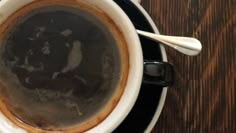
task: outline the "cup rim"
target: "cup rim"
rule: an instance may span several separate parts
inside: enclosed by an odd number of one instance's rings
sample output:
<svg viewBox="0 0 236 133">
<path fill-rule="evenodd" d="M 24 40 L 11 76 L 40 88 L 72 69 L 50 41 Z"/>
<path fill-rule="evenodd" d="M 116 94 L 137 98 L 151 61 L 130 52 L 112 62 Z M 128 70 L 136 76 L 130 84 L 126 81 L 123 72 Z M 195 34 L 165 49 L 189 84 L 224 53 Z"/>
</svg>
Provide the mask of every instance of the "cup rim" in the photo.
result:
<svg viewBox="0 0 236 133">
<path fill-rule="evenodd" d="M 125 37 L 126 42 L 128 46 L 130 61 L 130 67 L 129 74 L 126 87 L 124 92 L 117 105 L 105 120 L 100 123 L 95 127 L 87 131 L 89 132 L 110 132 L 116 128 L 125 118 L 131 110 L 138 96 L 142 80 L 143 62 L 143 58 L 141 46 L 140 41 L 137 34 L 135 29 L 132 23 L 124 12 L 115 2 L 111 1 L 103 1 L 100 8 L 105 7 L 107 13 L 121 30 Z M 0 2 L 0 23 L 7 19 L 7 17 L 21 7 L 35 0 L 21 0 L 21 2 L 13 2 L 9 0 Z M 6 129 L 18 131 L 20 132 L 24 132 L 24 129 L 19 128 L 10 121 L 0 112 L 0 131 L 4 125 Z M 90 0 L 86 0 L 95 5 L 99 3 L 98 1 Z M 118 19 L 122 17 L 122 21 Z M 11 6 L 11 8 L 8 7 Z"/>
</svg>

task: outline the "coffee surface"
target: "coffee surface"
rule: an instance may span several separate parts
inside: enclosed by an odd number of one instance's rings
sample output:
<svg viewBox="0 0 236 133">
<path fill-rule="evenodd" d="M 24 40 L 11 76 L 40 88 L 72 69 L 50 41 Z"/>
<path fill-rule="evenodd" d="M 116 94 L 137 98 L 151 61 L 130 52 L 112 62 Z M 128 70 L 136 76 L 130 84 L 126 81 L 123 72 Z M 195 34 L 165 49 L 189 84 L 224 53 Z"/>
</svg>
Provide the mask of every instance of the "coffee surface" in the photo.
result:
<svg viewBox="0 0 236 133">
<path fill-rule="evenodd" d="M 59 129 L 78 124 L 91 117 L 97 113 L 107 103 L 114 93 L 120 77 L 120 59 L 118 47 L 116 42 L 108 27 L 90 13 L 77 9 L 69 8 L 62 6 L 50 6 L 35 10 L 25 16 L 21 17 L 15 22 L 14 26 L 9 28 L 0 45 L 0 82 L 4 87 L 0 88 L 0 95 L 6 102 L 7 106 L 12 113 L 21 120 L 33 126 L 45 129 Z"/>
</svg>

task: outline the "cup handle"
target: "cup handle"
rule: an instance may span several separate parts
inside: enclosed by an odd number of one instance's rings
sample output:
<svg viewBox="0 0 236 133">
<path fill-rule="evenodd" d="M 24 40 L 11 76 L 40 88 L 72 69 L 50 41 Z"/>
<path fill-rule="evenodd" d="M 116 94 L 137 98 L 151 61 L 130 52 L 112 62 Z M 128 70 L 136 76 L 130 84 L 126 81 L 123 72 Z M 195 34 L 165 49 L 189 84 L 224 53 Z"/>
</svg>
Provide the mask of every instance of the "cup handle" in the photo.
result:
<svg viewBox="0 0 236 133">
<path fill-rule="evenodd" d="M 164 87 L 168 86 L 173 85 L 175 77 L 175 74 L 174 69 L 172 65 L 166 62 L 162 62 L 150 60 L 144 60 L 143 80 L 144 85 L 145 84 L 158 85 Z"/>
</svg>

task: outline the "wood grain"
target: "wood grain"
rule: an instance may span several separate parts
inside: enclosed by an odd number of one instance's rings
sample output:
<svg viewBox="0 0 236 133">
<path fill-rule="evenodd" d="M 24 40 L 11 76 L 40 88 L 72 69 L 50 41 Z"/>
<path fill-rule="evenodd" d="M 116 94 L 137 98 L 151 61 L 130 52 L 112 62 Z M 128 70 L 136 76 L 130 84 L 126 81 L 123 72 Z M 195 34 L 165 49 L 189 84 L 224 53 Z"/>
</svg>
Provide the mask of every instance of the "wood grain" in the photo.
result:
<svg viewBox="0 0 236 133">
<path fill-rule="evenodd" d="M 181 54 L 169 48 L 167 50 L 168 60 L 175 66 L 176 74 L 176 81 L 175 85 L 169 88 L 165 105 L 161 115 L 153 131 L 153 133 L 215 133 L 236 133 L 236 111 L 235 100 L 236 68 L 236 17 L 236 0 L 143 0 L 141 4 L 148 12 L 154 20 L 161 33 L 168 35 L 193 36 L 199 39 L 203 45 L 202 53 L 198 56 L 194 57 L 189 57 Z"/>
</svg>

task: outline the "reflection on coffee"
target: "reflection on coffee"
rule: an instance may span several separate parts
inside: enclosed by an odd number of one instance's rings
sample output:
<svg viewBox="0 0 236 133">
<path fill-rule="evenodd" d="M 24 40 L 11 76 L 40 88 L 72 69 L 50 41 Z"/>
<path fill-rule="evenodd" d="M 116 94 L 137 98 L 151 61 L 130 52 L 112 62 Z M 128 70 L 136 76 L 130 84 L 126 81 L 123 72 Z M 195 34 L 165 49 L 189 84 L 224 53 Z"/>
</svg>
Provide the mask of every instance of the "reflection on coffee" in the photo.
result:
<svg viewBox="0 0 236 133">
<path fill-rule="evenodd" d="M 80 123 L 96 114 L 108 102 L 115 91 L 120 78 L 121 68 L 121 64 L 120 55 L 117 44 L 112 34 L 110 33 L 109 28 L 92 15 L 84 11 L 64 6 L 49 6 L 35 10 L 20 18 L 15 22 L 14 26 L 9 28 L 4 36 L 0 46 L 0 83 L 5 87 L 0 87 L 0 96 L 5 102 L 10 111 L 17 117 L 24 122 L 32 126 L 48 130 L 52 130 L 63 129 Z"/>
</svg>

